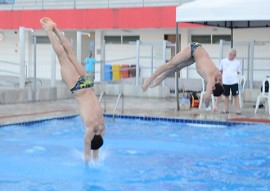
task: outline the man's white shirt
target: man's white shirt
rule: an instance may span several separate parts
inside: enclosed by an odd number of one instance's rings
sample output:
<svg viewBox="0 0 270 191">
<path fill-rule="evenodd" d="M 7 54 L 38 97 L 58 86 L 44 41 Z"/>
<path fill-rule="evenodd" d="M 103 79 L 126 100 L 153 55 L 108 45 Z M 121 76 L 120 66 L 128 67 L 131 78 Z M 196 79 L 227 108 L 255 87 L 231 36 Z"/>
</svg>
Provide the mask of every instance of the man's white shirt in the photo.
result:
<svg viewBox="0 0 270 191">
<path fill-rule="evenodd" d="M 241 73 L 241 65 L 240 61 L 236 59 L 232 60 L 227 59 L 229 58 L 225 58 L 221 60 L 219 68 L 222 73 L 222 78 L 223 84 L 228 85 L 237 84 L 238 82 L 238 73 Z"/>
</svg>

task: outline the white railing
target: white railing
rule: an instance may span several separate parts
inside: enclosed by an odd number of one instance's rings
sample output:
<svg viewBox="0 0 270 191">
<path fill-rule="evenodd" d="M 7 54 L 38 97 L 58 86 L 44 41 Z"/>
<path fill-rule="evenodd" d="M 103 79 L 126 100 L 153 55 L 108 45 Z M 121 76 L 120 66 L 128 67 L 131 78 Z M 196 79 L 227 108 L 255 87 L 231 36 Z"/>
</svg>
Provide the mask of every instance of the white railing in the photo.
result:
<svg viewBox="0 0 270 191">
<path fill-rule="evenodd" d="M 12 62 L 3 60 L 0 60 L 0 74 L 2 75 L 6 75 L 17 76 L 17 77 L 21 74 L 18 72 L 17 71 L 20 65 L 17 63 Z"/>
<path fill-rule="evenodd" d="M 39 9 L 43 10 L 44 9 L 73 9 L 94 8 L 105 8 L 128 7 L 138 7 L 161 6 L 175 6 L 188 2 L 193 1 L 191 0 L 127 0 L 89 0 L 91 1 L 83 0 L 15 0 L 15 4 L 0 4 L 0 10 L 23 10 L 28 9 L 26 10 L 32 9 L 36 10 Z"/>
<path fill-rule="evenodd" d="M 123 93 L 119 93 L 116 103 L 114 108 L 113 115 L 112 119 L 114 120 L 117 107 L 120 100 L 122 97 L 122 102 L 121 107 L 122 105 L 121 110 L 122 115 L 124 112 L 124 97 Z"/>
<path fill-rule="evenodd" d="M 104 109 L 103 111 L 105 114 L 106 110 L 106 94 L 103 90 L 103 92 L 101 92 L 99 99 L 100 104 L 103 99 L 104 105 Z"/>
</svg>

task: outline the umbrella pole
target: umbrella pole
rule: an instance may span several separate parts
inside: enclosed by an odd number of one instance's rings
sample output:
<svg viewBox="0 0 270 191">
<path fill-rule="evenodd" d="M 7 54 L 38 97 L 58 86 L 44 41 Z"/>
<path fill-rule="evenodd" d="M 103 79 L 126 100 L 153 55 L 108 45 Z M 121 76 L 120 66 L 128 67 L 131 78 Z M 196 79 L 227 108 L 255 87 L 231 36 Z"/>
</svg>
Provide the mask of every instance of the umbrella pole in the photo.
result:
<svg viewBox="0 0 270 191">
<path fill-rule="evenodd" d="M 232 27 L 233 24 L 231 20 L 231 48 L 233 48 L 233 25 Z"/>
<path fill-rule="evenodd" d="M 179 98 L 178 83 L 178 73 L 176 70 L 175 75 L 175 85 L 176 97 L 177 107 L 177 111 L 178 111 L 180 110 L 179 105 Z M 179 34 L 178 27 L 178 22 L 176 22 L 176 46 L 175 51 L 176 49 L 176 55 L 179 51 L 179 37 L 178 32 Z"/>
</svg>

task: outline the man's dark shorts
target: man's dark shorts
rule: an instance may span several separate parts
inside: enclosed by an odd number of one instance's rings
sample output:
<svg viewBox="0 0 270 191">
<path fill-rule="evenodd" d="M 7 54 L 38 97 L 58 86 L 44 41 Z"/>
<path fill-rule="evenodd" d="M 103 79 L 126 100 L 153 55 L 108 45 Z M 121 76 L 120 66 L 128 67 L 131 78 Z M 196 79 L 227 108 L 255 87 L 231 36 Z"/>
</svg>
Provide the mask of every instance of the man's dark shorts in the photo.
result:
<svg viewBox="0 0 270 191">
<path fill-rule="evenodd" d="M 225 96 L 229 96 L 231 91 L 233 96 L 234 96 L 239 94 L 238 83 L 235 84 L 229 85 L 227 85 L 223 84 L 224 90 L 223 96 L 224 95 Z"/>
</svg>

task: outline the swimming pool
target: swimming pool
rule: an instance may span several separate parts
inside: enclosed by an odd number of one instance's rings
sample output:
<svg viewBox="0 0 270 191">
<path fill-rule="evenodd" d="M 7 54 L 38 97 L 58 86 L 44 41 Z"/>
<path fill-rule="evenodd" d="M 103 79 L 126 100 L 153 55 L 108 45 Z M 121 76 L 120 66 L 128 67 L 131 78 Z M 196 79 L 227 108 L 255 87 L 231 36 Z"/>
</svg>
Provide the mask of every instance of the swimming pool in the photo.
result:
<svg viewBox="0 0 270 191">
<path fill-rule="evenodd" d="M 61 191 L 65 190 L 88 191 L 147 191 L 210 190 L 230 190 L 256 190 L 265 191 L 270 189 L 270 126 L 265 124 L 243 125 L 233 125 L 229 126 L 205 124 L 171 122 L 158 120 L 149 120 L 116 118 L 114 123 L 110 118 L 105 117 L 106 125 L 106 131 L 100 161 L 85 167 L 82 159 L 83 153 L 83 141 L 84 131 L 80 117 L 76 117 L 50 120 L 37 123 L 32 123 L 17 125 L 3 126 L 0 130 L 0 190 L 41 191 Z"/>
</svg>

